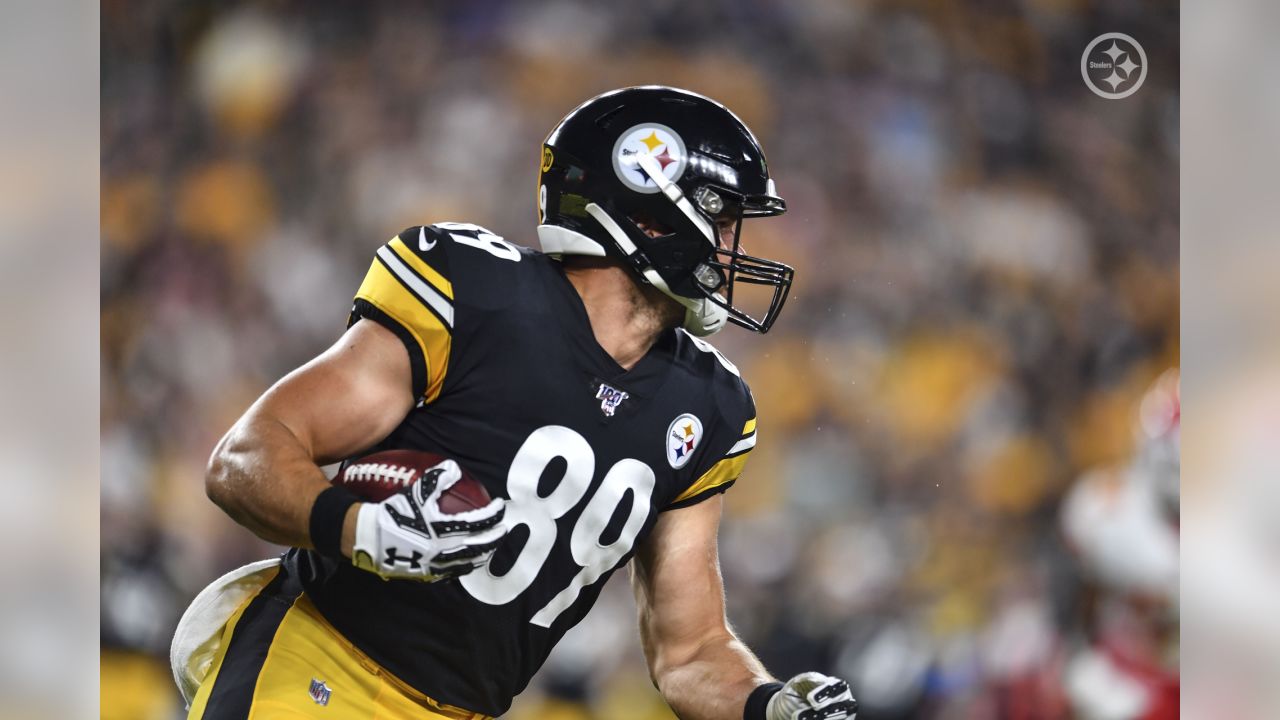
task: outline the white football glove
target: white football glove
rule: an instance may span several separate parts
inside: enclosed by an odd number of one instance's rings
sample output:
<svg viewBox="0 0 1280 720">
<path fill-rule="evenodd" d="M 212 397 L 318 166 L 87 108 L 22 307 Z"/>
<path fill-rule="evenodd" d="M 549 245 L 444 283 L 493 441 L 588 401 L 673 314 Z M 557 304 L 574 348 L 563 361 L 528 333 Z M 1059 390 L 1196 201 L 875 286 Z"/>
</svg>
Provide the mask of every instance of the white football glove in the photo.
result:
<svg viewBox="0 0 1280 720">
<path fill-rule="evenodd" d="M 793 677 L 769 700 L 766 711 L 766 720 L 852 720 L 856 717 L 857 703 L 853 698 L 848 684 L 843 680 L 813 672 L 806 672 Z"/>
<path fill-rule="evenodd" d="M 429 469 L 410 486 L 379 503 L 365 503 L 358 510 L 352 556 L 353 564 L 387 579 L 401 578 L 430 582 L 459 577 L 487 564 L 506 529 L 502 524 L 505 508 L 503 499 L 497 498 L 484 507 L 456 514 L 445 514 L 439 509 L 438 501 L 442 493 L 462 478 L 461 471 L 454 460 L 446 460 Z"/>
</svg>

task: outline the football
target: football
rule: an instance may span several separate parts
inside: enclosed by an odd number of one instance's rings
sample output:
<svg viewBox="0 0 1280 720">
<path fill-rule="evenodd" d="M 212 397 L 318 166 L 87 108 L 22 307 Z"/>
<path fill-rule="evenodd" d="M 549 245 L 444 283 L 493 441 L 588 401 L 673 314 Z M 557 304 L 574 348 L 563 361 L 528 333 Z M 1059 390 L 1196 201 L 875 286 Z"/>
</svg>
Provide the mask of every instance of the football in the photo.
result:
<svg viewBox="0 0 1280 720">
<path fill-rule="evenodd" d="M 343 468 L 332 482 L 347 488 L 363 499 L 374 502 L 380 502 L 395 493 L 410 486 L 427 470 L 446 459 L 438 454 L 409 450 L 389 450 L 361 457 Z M 441 511 L 449 515 L 483 507 L 490 502 L 491 498 L 484 486 L 462 468 L 462 478 L 440 496 L 439 505 Z"/>
</svg>

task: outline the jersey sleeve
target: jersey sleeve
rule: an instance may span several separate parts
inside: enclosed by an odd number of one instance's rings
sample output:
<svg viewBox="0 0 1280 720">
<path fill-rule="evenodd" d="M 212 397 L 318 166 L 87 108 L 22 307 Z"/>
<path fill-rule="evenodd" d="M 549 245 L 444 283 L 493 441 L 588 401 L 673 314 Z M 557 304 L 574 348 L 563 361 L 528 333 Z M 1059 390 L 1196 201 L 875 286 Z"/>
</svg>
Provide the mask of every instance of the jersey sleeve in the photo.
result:
<svg viewBox="0 0 1280 720">
<path fill-rule="evenodd" d="M 724 420 L 725 427 L 718 442 L 717 452 L 708 456 L 709 460 L 704 460 L 694 481 L 665 508 L 674 509 L 693 505 L 725 491 L 739 478 L 756 443 L 757 425 L 756 411 L 753 399 L 744 384 L 745 407 L 741 413 L 736 413 Z"/>
<path fill-rule="evenodd" d="M 413 391 L 416 397 L 427 403 L 434 401 L 442 390 L 453 342 L 454 320 L 454 290 L 449 278 L 448 243 L 440 230 L 430 226 L 408 228 L 380 247 L 355 297 L 347 327 L 364 318 L 379 323 L 397 335 L 404 344 L 410 357 Z"/>
</svg>

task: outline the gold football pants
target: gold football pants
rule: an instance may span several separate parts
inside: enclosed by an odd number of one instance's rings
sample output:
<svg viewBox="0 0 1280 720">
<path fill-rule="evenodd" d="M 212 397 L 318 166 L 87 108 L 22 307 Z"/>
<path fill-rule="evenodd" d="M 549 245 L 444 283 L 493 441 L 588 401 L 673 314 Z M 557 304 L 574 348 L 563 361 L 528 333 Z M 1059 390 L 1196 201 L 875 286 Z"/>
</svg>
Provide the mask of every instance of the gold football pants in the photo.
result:
<svg viewBox="0 0 1280 720">
<path fill-rule="evenodd" d="M 488 720 L 488 716 L 440 703 L 414 690 L 367 657 L 334 629 L 322 616 L 305 593 L 282 589 L 285 578 L 279 573 L 264 588 L 239 607 L 223 629 L 222 646 L 191 704 L 187 720 L 267 720 L 305 718 L 328 718 L 334 720 L 412 720 L 426 718 L 448 718 L 452 720 Z"/>
</svg>

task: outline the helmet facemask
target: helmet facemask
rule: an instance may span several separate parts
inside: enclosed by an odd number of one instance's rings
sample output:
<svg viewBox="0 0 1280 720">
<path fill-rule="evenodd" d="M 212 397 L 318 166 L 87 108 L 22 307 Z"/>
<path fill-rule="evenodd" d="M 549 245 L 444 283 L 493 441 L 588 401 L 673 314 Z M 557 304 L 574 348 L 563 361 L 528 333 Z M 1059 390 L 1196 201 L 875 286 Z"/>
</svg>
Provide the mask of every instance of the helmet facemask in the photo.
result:
<svg viewBox="0 0 1280 720">
<path fill-rule="evenodd" d="M 710 217 L 714 228 L 727 221 L 733 224 L 731 247 L 720 246 L 718 233 L 716 245 L 712 253 L 693 273 L 696 287 L 710 300 L 728 311 L 730 322 L 756 332 L 765 333 L 771 328 L 787 299 L 794 273 L 792 268 L 782 263 L 747 254 L 741 244 L 742 223 L 745 218 L 775 215 L 785 211 L 785 203 L 776 197 L 749 198 L 726 188 L 704 184 L 695 193 L 695 205 Z M 735 305 L 734 293 L 738 283 L 773 287 L 773 293 L 763 317 L 758 320 Z M 718 275 L 721 283 L 714 285 L 705 282 Z"/>
</svg>

